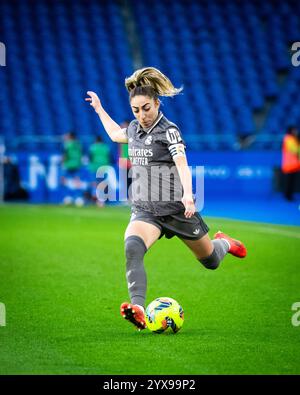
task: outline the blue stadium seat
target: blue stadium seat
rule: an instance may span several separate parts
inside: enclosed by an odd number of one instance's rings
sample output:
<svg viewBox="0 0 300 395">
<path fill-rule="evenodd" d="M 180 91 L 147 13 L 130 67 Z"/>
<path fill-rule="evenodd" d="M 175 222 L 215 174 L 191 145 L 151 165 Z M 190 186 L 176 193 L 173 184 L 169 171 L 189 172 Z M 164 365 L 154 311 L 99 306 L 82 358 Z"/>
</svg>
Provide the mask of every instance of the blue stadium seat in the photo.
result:
<svg viewBox="0 0 300 395">
<path fill-rule="evenodd" d="M 184 134 L 193 136 L 199 135 L 200 143 L 208 149 L 232 149 L 233 143 L 240 135 L 257 133 L 253 113 L 263 109 L 266 102 L 270 98 L 274 101 L 260 134 L 283 130 L 292 122 L 298 125 L 300 120 L 298 87 L 300 82 L 299 69 L 291 67 L 289 49 L 290 43 L 300 39 L 300 3 L 294 0 L 279 2 L 248 0 L 242 2 L 211 0 L 152 0 L 150 7 L 148 1 L 129 0 L 137 28 L 144 64 L 158 67 L 170 77 L 176 86 L 185 85 L 184 93 L 174 100 L 164 99 L 163 109 L 170 118 L 184 129 Z M 119 122 L 132 117 L 124 84 L 124 78 L 133 72 L 133 60 L 119 1 L 74 0 L 67 2 L 40 0 L 36 2 L 28 0 L 16 1 L 0 0 L 0 37 L 7 45 L 9 67 L 0 70 L 0 133 L 17 141 L 18 136 L 58 136 L 75 127 L 79 133 L 94 135 L 99 129 L 99 121 L 85 105 L 84 99 L 87 89 L 98 91 L 110 114 Z M 288 73 L 286 81 L 278 85 L 278 73 Z M 37 145 L 26 143 L 24 147 L 30 148 Z M 201 135 L 205 135 L 206 141 L 200 139 Z M 231 137 L 224 142 L 224 135 Z M 259 146 L 267 146 L 258 141 Z M 50 143 L 47 148 L 56 146 Z"/>
</svg>

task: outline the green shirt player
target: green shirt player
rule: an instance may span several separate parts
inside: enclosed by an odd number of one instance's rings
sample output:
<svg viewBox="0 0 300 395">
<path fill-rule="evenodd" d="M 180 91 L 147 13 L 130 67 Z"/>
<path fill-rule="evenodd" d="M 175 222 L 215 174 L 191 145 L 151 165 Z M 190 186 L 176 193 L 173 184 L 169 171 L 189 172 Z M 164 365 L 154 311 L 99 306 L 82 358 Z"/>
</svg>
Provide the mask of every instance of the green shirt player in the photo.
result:
<svg viewBox="0 0 300 395">
<path fill-rule="evenodd" d="M 128 144 L 120 144 L 119 153 L 119 157 L 123 159 L 126 164 L 126 166 L 123 166 L 127 168 L 127 164 L 129 160 L 128 149 Z"/>
<path fill-rule="evenodd" d="M 128 143 L 129 154 L 132 165 L 132 173 L 139 175 L 137 188 L 132 188 L 132 212 L 130 221 L 125 232 L 126 275 L 130 302 L 121 303 L 121 315 L 140 329 L 146 328 L 144 309 L 146 294 L 146 275 L 143 260 L 148 249 L 159 239 L 164 235 L 168 238 L 176 236 L 193 252 L 196 258 L 208 269 L 216 269 L 227 253 L 243 259 L 246 255 L 246 247 L 240 242 L 219 231 L 214 236 L 212 241 L 208 234 L 209 229 L 195 207 L 192 190 L 192 178 L 185 152 L 185 145 L 178 126 L 167 119 L 159 109 L 160 105 L 159 96 L 176 96 L 182 89 L 176 89 L 168 78 L 157 69 L 152 67 L 136 70 L 130 77 L 125 80 L 125 85 L 129 93 L 129 102 L 135 118 L 125 130 L 111 119 L 104 109 L 96 93 L 89 91 L 86 99 L 95 110 L 111 140 L 118 143 Z M 165 169 L 166 178 L 161 183 L 156 170 Z M 167 179 L 168 170 L 172 171 L 174 177 Z M 140 191 L 145 192 L 150 189 L 151 193 L 146 193 L 141 197 Z M 133 177 L 132 186 L 136 183 L 137 178 Z M 160 196 L 170 196 L 165 199 Z M 169 191 L 163 190 L 169 187 Z"/>
<path fill-rule="evenodd" d="M 64 204 L 71 204 L 73 200 L 80 202 L 79 205 L 82 202 L 81 193 L 79 186 L 81 182 L 80 179 L 80 175 L 82 160 L 82 149 L 81 145 L 76 136 L 75 132 L 68 132 L 64 137 L 62 168 L 61 182 L 63 186 L 63 192 L 64 196 L 63 200 Z"/>
<path fill-rule="evenodd" d="M 63 167 L 67 172 L 71 173 L 75 172 L 79 170 L 81 166 L 82 152 L 82 148 L 80 143 L 76 137 L 75 132 L 71 132 L 66 135 L 64 145 L 63 163 Z"/>
<path fill-rule="evenodd" d="M 110 165 L 110 150 L 108 145 L 102 141 L 102 140 L 101 136 L 97 136 L 95 141 L 89 148 L 89 169 L 95 176 L 98 169 L 98 168 L 102 166 L 106 166 Z"/>
</svg>

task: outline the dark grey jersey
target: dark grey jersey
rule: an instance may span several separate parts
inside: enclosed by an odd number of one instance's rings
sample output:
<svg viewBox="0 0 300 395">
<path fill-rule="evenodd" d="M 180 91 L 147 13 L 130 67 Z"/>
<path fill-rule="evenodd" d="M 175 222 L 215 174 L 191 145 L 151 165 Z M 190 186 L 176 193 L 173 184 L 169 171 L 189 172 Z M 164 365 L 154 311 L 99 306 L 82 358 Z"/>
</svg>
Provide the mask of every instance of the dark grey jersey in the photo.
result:
<svg viewBox="0 0 300 395">
<path fill-rule="evenodd" d="M 131 191 L 131 197 L 133 204 L 133 209 L 148 211 L 158 216 L 169 215 L 184 211 L 184 207 L 181 201 L 182 197 L 182 186 L 174 160 L 176 156 L 185 156 L 185 145 L 178 127 L 167 119 L 161 112 L 152 127 L 147 130 L 142 129 L 137 120 L 133 120 L 125 131 L 128 137 L 128 152 L 130 160 L 132 164 L 131 173 L 132 180 Z"/>
</svg>

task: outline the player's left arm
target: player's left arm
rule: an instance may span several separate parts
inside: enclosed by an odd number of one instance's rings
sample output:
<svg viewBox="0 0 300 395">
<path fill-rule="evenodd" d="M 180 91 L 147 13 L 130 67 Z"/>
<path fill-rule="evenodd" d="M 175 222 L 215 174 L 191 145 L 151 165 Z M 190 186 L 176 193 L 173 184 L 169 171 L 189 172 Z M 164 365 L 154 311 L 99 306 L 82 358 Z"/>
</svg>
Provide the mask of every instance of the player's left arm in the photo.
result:
<svg viewBox="0 0 300 395">
<path fill-rule="evenodd" d="M 179 128 L 175 125 L 167 128 L 165 136 L 165 142 L 167 143 L 168 149 L 178 171 L 180 179 L 183 189 L 183 195 L 182 202 L 185 208 L 185 217 L 189 218 L 193 216 L 195 212 L 195 206 L 193 197 L 192 192 L 192 176 L 190 170 L 188 166 L 187 160 L 185 152 L 185 144 L 183 140 Z"/>
<path fill-rule="evenodd" d="M 188 165 L 186 156 L 183 150 L 183 153 L 173 156 L 174 161 L 179 174 L 180 179 L 183 187 L 183 195 L 182 202 L 185 207 L 185 214 L 184 212 L 186 218 L 191 218 L 194 214 L 196 210 L 195 207 L 192 191 L 192 176 Z"/>
</svg>

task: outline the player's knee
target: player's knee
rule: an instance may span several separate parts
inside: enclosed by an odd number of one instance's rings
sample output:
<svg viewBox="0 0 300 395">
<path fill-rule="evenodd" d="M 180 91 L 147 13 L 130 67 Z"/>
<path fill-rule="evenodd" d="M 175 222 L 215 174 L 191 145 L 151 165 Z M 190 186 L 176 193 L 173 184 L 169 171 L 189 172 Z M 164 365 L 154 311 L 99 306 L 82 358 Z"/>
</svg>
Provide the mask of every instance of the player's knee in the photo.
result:
<svg viewBox="0 0 300 395">
<path fill-rule="evenodd" d="M 205 268 L 212 270 L 213 270 L 217 269 L 220 263 L 220 260 L 215 250 L 216 249 L 214 249 L 211 255 L 207 257 L 199 259 L 199 260 Z"/>
<path fill-rule="evenodd" d="M 125 243 L 125 251 L 126 257 L 127 259 L 131 259 L 137 257 L 143 257 L 145 254 L 147 250 L 146 246 L 142 238 L 138 236 L 133 235 L 126 238 Z"/>
</svg>

